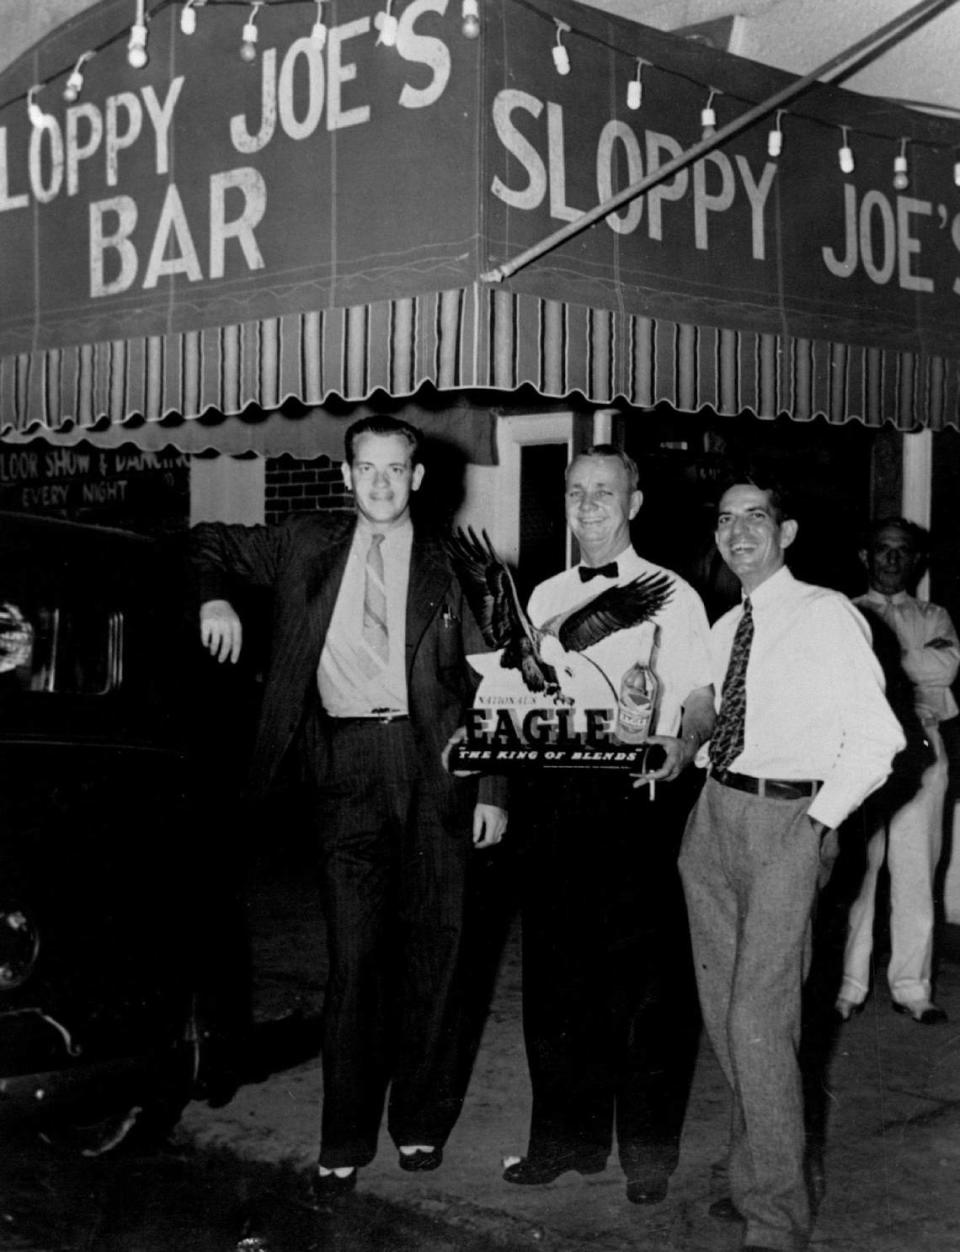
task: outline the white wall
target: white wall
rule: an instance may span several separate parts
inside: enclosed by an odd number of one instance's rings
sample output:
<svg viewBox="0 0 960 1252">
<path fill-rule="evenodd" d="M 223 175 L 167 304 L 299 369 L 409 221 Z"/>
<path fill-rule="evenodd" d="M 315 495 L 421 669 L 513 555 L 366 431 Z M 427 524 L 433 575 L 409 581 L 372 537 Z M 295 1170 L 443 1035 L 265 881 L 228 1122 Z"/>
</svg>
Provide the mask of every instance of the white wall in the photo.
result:
<svg viewBox="0 0 960 1252">
<path fill-rule="evenodd" d="M 484 528 L 499 555 L 509 564 L 516 565 L 519 557 L 519 508 L 521 477 L 520 457 L 523 446 L 550 443 L 565 443 L 569 451 L 572 446 L 573 417 L 570 411 L 498 418 L 497 445 L 499 463 L 497 467 L 470 466 L 467 473 L 465 501 L 455 520 L 457 525 L 470 526 L 479 533 Z"/>
</svg>

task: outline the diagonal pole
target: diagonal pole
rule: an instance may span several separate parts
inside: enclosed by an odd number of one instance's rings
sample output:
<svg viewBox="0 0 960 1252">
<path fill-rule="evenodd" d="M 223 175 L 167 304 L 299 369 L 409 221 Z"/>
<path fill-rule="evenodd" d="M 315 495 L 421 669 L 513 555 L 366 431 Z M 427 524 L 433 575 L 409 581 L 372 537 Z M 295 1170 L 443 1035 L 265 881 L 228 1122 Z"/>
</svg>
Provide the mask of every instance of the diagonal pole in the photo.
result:
<svg viewBox="0 0 960 1252">
<path fill-rule="evenodd" d="M 885 41 L 890 46 L 910 34 L 919 26 L 953 5 L 957 0 L 922 0 L 918 4 L 834 56 L 814 70 L 753 107 L 683 153 L 565 225 L 510 260 L 480 275 L 481 281 L 491 283 L 502 281 L 626 204 L 693 163 L 731 138 L 822 80 L 834 70 Z"/>
</svg>

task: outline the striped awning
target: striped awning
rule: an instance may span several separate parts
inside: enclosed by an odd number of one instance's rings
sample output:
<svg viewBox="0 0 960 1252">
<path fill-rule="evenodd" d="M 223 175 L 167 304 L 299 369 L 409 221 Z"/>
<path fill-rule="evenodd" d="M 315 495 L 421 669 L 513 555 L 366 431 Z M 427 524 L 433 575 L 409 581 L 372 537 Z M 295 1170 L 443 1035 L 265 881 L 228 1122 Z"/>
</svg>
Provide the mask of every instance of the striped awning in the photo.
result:
<svg viewBox="0 0 960 1252">
<path fill-rule="evenodd" d="M 132 438 L 147 448 L 173 444 L 184 451 L 323 452 L 328 441 L 317 428 L 328 402 L 368 402 L 380 392 L 392 398 L 413 397 L 425 385 L 451 394 L 479 389 L 511 394 L 528 384 L 545 398 L 604 406 L 620 403 L 646 409 L 664 401 L 686 413 L 709 407 L 724 415 L 748 412 L 765 419 L 787 414 L 802 422 L 821 417 L 836 425 L 855 419 L 874 427 L 890 421 L 903 430 L 960 426 L 960 369 L 953 359 L 780 335 L 694 325 L 588 307 L 477 285 L 430 295 L 247 322 L 208 330 L 65 347 L 0 360 L 0 409 L 7 419 L 3 436 L 15 443 L 40 435 L 66 444 L 84 440 L 111 446 Z M 335 427 L 328 436 L 331 449 L 337 448 L 341 432 Z M 299 401 L 299 421 L 284 407 Z"/>
<path fill-rule="evenodd" d="M 490 409 L 524 402 L 646 409 L 663 402 L 681 410 L 933 429 L 960 425 L 960 306 L 956 298 L 956 242 L 960 225 L 952 176 L 959 125 L 831 87 L 809 93 L 791 112 L 782 155 L 771 158 L 764 120 L 498 284 L 496 268 L 696 144 L 708 91 L 720 125 L 773 96 L 791 76 L 570 0 L 487 0 L 478 39 L 465 38 L 459 6 L 404 5 L 396 54 L 382 46 L 364 0 L 340 0 L 323 50 L 312 41 L 297 5 L 266 5 L 262 53 L 237 73 L 235 5 L 207 4 L 195 35 L 182 35 L 176 6 L 150 0 L 150 59 L 140 68 L 127 60 L 128 0 L 99 0 L 0 75 L 0 437 L 18 443 L 40 436 L 55 442 L 315 456 L 337 451 L 348 406 L 419 404 L 482 460 L 490 456 Z M 81 101 L 64 99 L 65 77 L 84 52 L 95 47 Z M 549 52 L 561 20 L 569 33 L 572 72 L 558 76 Z M 895 146 L 910 146 L 908 195 L 889 186 Z M 835 161 L 838 126 L 855 140 L 856 168 L 845 175 Z M 643 108 L 624 102 L 642 62 Z M 479 433 L 463 432 L 465 407 Z"/>
</svg>

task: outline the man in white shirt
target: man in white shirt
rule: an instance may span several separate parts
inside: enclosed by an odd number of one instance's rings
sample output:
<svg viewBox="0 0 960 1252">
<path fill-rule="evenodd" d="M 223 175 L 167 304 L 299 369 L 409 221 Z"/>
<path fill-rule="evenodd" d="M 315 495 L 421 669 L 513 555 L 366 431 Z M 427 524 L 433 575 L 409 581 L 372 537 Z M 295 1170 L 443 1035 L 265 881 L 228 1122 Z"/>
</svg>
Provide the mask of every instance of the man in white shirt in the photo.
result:
<svg viewBox="0 0 960 1252">
<path fill-rule="evenodd" d="M 615 1137 L 631 1203 L 650 1204 L 664 1199 L 674 1169 L 700 1029 L 676 855 L 689 797 L 675 781 L 709 735 L 713 720 L 706 617 L 700 598 L 681 578 L 642 559 L 631 546 L 630 522 L 641 506 L 636 464 L 618 449 L 602 444 L 575 458 L 566 472 L 565 518 L 580 547 L 581 563 L 539 584 L 529 600 L 529 615 L 535 626 L 643 575 L 665 574 L 671 581 L 670 597 L 653 617 L 660 639 L 652 664 L 662 686 L 656 733 L 650 741 L 664 750 L 664 764 L 648 776 L 667 785 L 635 787 L 630 777 L 601 771 L 549 774 L 530 787 L 530 822 L 534 831 L 523 903 L 523 985 L 524 1029 L 533 1100 L 527 1156 L 507 1165 L 504 1178 L 514 1184 L 546 1184 L 570 1169 L 585 1174 L 603 1170 Z M 622 675 L 643 655 L 646 624 L 617 631 L 583 651 L 619 691 Z"/>
<path fill-rule="evenodd" d="M 888 776 L 891 760 L 905 740 L 883 693 L 883 680 L 863 618 L 843 595 L 793 579 L 783 555 L 797 533 L 797 521 L 784 514 L 780 492 L 765 480 L 746 475 L 723 492 L 715 536 L 721 556 L 740 581 L 745 599 L 716 622 L 711 631 L 713 674 L 719 710 L 710 745 L 708 779 L 687 824 L 680 858 L 704 1023 L 732 1094 L 733 1113 L 726 1169 L 716 1173 L 724 1192 L 710 1209 L 716 1217 L 738 1216 L 745 1221 L 744 1252 L 793 1252 L 806 1247 L 812 1221 L 804 1174 L 804 1110 L 797 1050 L 800 1041 L 801 997 L 823 841 Z"/>
<path fill-rule="evenodd" d="M 868 572 L 869 591 L 856 601 L 873 625 L 875 639 L 891 631 L 895 665 L 900 665 L 910 684 L 915 712 L 936 758 L 924 769 L 915 792 L 900 804 L 884 790 L 861 814 L 868 824 L 867 865 L 860 892 L 851 909 L 844 963 L 844 977 L 835 1009 L 844 1021 L 862 1007 L 869 989 L 877 878 L 885 857 L 890 877 L 890 926 L 891 952 L 887 975 L 893 1008 L 925 1026 L 946 1022 L 946 1013 L 932 1001 L 931 984 L 934 926 L 933 881 L 942 845 L 943 810 L 949 771 L 939 724 L 959 711 L 951 689 L 960 665 L 960 643 L 947 609 L 909 595 L 921 553 L 919 527 L 899 517 L 874 523 L 860 557 Z"/>
</svg>

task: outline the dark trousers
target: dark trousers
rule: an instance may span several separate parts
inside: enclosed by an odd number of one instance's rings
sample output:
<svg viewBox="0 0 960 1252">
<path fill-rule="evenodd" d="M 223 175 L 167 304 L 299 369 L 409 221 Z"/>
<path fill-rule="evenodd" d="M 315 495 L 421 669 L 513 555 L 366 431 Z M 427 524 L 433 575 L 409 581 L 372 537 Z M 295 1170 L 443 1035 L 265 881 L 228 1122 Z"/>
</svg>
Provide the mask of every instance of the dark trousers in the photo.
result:
<svg viewBox="0 0 960 1252">
<path fill-rule="evenodd" d="M 661 784 L 654 802 L 619 778 L 590 780 L 571 773 L 543 781 L 529 796 L 532 835 L 522 905 L 524 1030 L 533 1100 L 528 1156 L 534 1158 L 608 1156 L 615 1129 L 621 1165 L 629 1178 L 658 1177 L 674 1171 L 699 1038 L 699 1017 L 683 897 L 676 865 L 677 848 L 690 795 Z"/>
<path fill-rule="evenodd" d="M 343 722 L 333 730 L 317 801 L 323 896 L 330 964 L 323 1013 L 322 1057 L 324 1084 L 320 1163 L 327 1168 L 366 1165 L 375 1155 L 380 1121 L 389 1084 L 388 1130 L 395 1143 L 443 1145 L 460 1111 L 463 1039 L 462 992 L 457 976 L 462 944 L 465 868 L 470 845 L 469 831 L 443 810 L 436 781 L 424 776 L 420 753 L 409 721 L 389 724 Z"/>
</svg>

